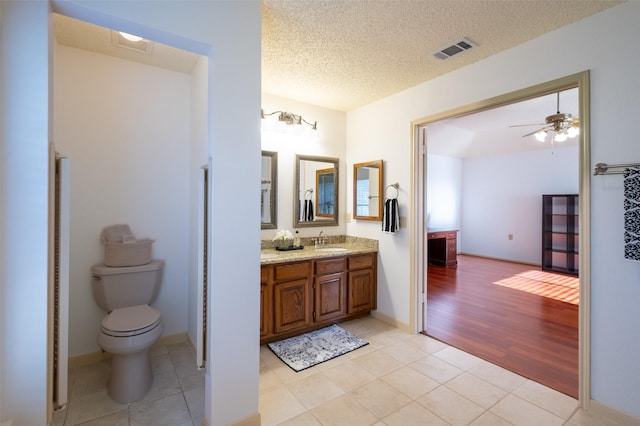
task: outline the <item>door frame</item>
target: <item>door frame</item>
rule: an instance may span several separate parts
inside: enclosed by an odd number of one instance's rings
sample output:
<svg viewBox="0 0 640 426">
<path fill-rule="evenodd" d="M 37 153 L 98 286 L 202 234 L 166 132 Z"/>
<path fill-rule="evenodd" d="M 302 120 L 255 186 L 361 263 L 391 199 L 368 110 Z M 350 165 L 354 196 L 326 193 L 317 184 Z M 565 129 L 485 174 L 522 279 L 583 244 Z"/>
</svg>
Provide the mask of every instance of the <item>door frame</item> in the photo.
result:
<svg viewBox="0 0 640 426">
<path fill-rule="evenodd" d="M 456 118 L 550 94 L 572 88 L 578 88 L 578 106 L 580 125 L 578 162 L 579 210 L 579 278 L 580 303 L 579 316 L 579 401 L 582 408 L 588 409 L 590 398 L 590 286 L 591 280 L 590 261 L 590 169 L 591 165 L 590 144 L 590 74 L 588 70 L 449 110 L 431 115 L 412 121 L 411 125 L 412 145 L 411 184 L 411 206 L 410 210 L 412 227 L 410 253 L 411 261 L 411 292 L 410 315 L 412 331 L 419 332 L 426 330 L 427 295 L 426 268 L 426 231 L 425 214 L 426 150 L 427 142 L 426 129 L 428 125 L 442 120 Z"/>
</svg>

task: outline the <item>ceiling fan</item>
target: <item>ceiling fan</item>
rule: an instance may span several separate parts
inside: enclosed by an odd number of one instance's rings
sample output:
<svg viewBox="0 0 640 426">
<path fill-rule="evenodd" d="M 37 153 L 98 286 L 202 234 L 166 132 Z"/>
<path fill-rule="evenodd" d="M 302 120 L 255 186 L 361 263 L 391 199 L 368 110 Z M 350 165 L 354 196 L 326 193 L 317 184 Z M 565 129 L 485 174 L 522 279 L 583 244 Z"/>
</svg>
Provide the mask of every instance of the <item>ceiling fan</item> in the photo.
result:
<svg viewBox="0 0 640 426">
<path fill-rule="evenodd" d="M 552 141 L 558 142 L 562 142 L 570 138 L 575 138 L 579 133 L 579 117 L 574 117 L 568 113 L 561 113 L 559 108 L 560 98 L 560 92 L 557 92 L 557 113 L 550 115 L 545 118 L 545 123 L 540 123 L 516 125 L 509 126 L 511 127 L 536 126 L 544 126 L 541 128 L 523 135 L 523 137 L 534 135 L 538 141 L 543 142 L 546 140 L 548 134 L 552 134 Z"/>
</svg>

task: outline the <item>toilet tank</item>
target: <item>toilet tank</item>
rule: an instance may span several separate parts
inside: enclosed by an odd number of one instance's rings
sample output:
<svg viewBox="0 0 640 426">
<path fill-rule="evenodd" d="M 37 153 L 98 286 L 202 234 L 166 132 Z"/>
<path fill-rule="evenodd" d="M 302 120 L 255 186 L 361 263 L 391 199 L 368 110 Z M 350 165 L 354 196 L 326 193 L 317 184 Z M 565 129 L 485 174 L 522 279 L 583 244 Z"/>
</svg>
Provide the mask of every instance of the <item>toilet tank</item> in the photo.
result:
<svg viewBox="0 0 640 426">
<path fill-rule="evenodd" d="M 140 266 L 120 267 L 110 267 L 103 265 L 96 265 L 91 268 L 93 278 L 92 283 L 94 298 L 99 307 L 107 311 L 119 308 L 152 303 L 156 299 L 160 286 L 164 262 L 157 260 Z"/>
</svg>

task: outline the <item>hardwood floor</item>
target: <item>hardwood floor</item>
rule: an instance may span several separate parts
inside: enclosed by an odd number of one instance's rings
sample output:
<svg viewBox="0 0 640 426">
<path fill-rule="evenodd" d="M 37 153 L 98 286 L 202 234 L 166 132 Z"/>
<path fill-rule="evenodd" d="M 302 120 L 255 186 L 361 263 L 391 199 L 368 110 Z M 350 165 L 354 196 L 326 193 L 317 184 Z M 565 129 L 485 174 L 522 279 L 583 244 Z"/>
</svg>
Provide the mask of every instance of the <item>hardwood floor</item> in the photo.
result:
<svg viewBox="0 0 640 426">
<path fill-rule="evenodd" d="M 427 316 L 427 334 L 451 345 L 571 396 L 578 398 L 578 278 L 545 272 L 534 266 L 463 255 L 459 255 L 457 268 L 428 265 Z"/>
</svg>

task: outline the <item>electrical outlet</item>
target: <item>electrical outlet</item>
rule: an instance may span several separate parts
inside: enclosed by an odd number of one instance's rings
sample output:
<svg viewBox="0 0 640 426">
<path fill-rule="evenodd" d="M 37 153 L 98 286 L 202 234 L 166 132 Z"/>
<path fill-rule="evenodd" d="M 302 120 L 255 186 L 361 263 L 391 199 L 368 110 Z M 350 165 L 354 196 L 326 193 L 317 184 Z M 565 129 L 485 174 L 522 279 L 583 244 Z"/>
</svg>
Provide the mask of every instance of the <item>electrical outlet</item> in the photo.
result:
<svg viewBox="0 0 640 426">
<path fill-rule="evenodd" d="M 351 223 L 352 221 L 352 216 L 351 212 L 346 212 L 345 215 L 345 222 L 347 223 Z"/>
<path fill-rule="evenodd" d="M 508 240 L 513 240 L 513 234 L 508 234 Z"/>
</svg>

